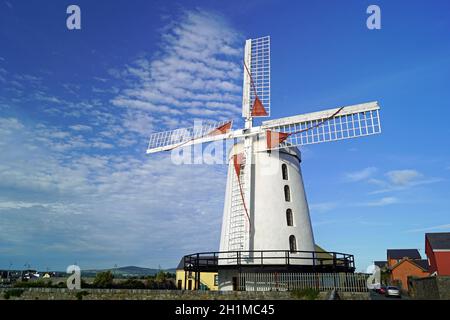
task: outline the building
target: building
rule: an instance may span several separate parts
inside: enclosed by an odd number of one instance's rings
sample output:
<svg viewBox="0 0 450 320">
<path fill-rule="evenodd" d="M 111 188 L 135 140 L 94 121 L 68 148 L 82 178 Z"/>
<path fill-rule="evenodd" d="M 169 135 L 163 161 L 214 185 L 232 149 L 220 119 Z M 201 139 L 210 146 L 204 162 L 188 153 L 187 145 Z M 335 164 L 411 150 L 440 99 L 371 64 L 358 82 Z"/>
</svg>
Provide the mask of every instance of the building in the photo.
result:
<svg viewBox="0 0 450 320">
<path fill-rule="evenodd" d="M 244 157 L 245 152 L 244 143 L 237 143 L 230 149 L 226 192 L 224 206 L 220 248 L 220 252 L 243 251 L 243 257 L 252 255 L 251 251 L 271 250 L 270 254 L 274 259 L 266 261 L 267 264 L 279 264 L 285 260 L 285 251 L 290 251 L 292 255 L 291 264 L 306 265 L 313 265 L 313 257 L 299 251 L 310 252 L 314 251 L 314 240 L 308 205 L 305 193 L 301 169 L 301 152 L 296 148 L 282 148 L 276 152 L 256 152 L 267 147 L 266 139 L 261 139 L 253 142 L 254 154 L 251 165 L 248 164 L 249 160 Z M 235 263 L 235 258 L 225 259 L 229 255 L 225 254 L 220 260 L 219 265 L 230 265 Z M 241 196 L 241 190 L 245 190 L 250 187 L 253 192 L 251 199 L 245 199 L 245 191 Z M 247 259 L 246 264 L 252 264 L 251 259 Z M 254 264 L 260 264 L 259 260 L 255 260 Z M 248 180 L 251 173 L 251 185 Z M 245 160 L 235 162 L 240 158 Z M 281 259 L 275 259 L 278 254 Z M 242 199 L 246 200 L 245 207 Z"/>
<path fill-rule="evenodd" d="M 383 270 L 387 268 L 387 261 L 374 261 L 374 265 L 378 267 Z"/>
<path fill-rule="evenodd" d="M 416 249 L 387 249 L 387 266 L 390 268 L 399 263 L 402 259 L 407 258 L 413 260 L 420 260 L 421 256 L 418 250 Z"/>
<path fill-rule="evenodd" d="M 430 267 L 430 273 L 441 276 L 450 275 L 450 233 L 449 232 L 445 233 L 429 233 L 425 234 L 425 250 L 428 260 Z"/>
<path fill-rule="evenodd" d="M 417 260 L 412 260 L 408 258 L 404 258 L 397 263 L 393 266 L 389 268 L 390 273 L 390 277 L 391 283 L 397 286 L 406 291 L 408 290 L 408 277 L 422 278 L 429 276 L 428 265 L 428 261 L 423 259 Z"/>
<path fill-rule="evenodd" d="M 415 277 L 420 278 L 428 276 L 429 272 L 428 261 L 421 259 L 421 255 L 417 249 L 387 249 L 387 265 L 388 271 L 390 275 L 389 279 L 392 284 L 398 286 L 404 290 L 408 290 L 408 277 Z"/>
<path fill-rule="evenodd" d="M 176 272 L 176 285 L 177 289 L 182 290 L 218 290 L 218 272 L 202 272 L 198 275 L 191 271 L 184 271 L 184 256 L 180 261 L 177 267 Z"/>
</svg>

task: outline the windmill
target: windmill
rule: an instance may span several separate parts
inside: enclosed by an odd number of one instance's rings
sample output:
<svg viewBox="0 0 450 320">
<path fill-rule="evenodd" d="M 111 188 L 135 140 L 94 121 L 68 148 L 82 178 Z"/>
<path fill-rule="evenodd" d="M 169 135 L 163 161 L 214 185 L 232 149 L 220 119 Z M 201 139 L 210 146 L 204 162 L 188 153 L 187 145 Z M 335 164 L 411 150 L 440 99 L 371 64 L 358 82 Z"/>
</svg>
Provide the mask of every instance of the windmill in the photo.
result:
<svg viewBox="0 0 450 320">
<path fill-rule="evenodd" d="M 301 169 L 301 154 L 297 147 L 302 146 L 377 134 L 381 132 L 378 102 L 372 102 L 264 121 L 258 126 L 253 125 L 254 118 L 269 117 L 271 108 L 270 93 L 270 36 L 246 40 L 244 53 L 242 115 L 245 121 L 244 128 L 232 130 L 232 120 L 216 122 L 206 122 L 199 126 L 155 133 L 150 136 L 147 153 L 172 150 L 176 148 L 222 140 L 231 139 L 237 141 L 230 150 L 228 158 L 229 164 L 219 253 L 213 255 L 219 265 L 251 264 L 259 263 L 254 252 L 272 251 L 270 263 L 275 265 L 283 263 L 286 252 L 297 259 L 290 260 L 289 265 L 313 265 L 317 262 L 314 254 L 315 246 L 308 206 L 303 184 Z"/>
</svg>

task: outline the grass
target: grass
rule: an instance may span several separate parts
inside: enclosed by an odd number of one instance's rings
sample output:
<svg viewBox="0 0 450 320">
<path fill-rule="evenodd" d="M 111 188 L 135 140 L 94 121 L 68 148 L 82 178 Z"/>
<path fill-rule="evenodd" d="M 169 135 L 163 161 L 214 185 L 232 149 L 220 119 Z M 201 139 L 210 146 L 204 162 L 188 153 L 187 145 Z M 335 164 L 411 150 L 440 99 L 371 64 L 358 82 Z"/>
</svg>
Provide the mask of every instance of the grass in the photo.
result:
<svg viewBox="0 0 450 320">
<path fill-rule="evenodd" d="M 291 291 L 291 295 L 295 298 L 297 299 L 308 300 L 315 300 L 317 299 L 319 295 L 319 291 L 311 288 L 306 288 L 308 289 L 298 289 Z"/>
</svg>

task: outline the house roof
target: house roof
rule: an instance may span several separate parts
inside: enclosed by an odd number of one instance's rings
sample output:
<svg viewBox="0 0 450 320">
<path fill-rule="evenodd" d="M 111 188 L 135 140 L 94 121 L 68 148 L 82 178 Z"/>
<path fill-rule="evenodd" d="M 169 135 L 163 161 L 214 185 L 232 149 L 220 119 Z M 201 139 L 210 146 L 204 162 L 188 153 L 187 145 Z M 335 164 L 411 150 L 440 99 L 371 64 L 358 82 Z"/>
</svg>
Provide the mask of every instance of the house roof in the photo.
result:
<svg viewBox="0 0 450 320">
<path fill-rule="evenodd" d="M 388 260 L 391 259 L 401 259 L 406 257 L 414 260 L 417 259 L 421 259 L 421 255 L 417 249 L 388 249 L 387 252 L 387 256 Z"/>
<path fill-rule="evenodd" d="M 428 260 L 424 259 L 420 259 L 422 260 L 411 260 L 413 261 L 410 261 L 414 263 L 423 269 L 424 270 L 428 271 L 429 269 L 429 267 Z"/>
<path fill-rule="evenodd" d="M 184 257 L 182 257 L 178 265 L 177 266 L 176 270 L 183 270 L 184 268 Z"/>
<path fill-rule="evenodd" d="M 374 261 L 374 264 L 379 267 L 382 268 L 386 266 L 387 265 L 387 261 Z"/>
<path fill-rule="evenodd" d="M 402 258 L 400 261 L 391 267 L 390 266 L 390 270 L 392 270 L 396 268 L 400 265 L 405 262 L 409 262 L 415 265 L 425 271 L 428 271 L 429 267 L 428 265 L 428 261 L 426 260 L 421 259 L 415 260 L 408 258 Z"/>
<path fill-rule="evenodd" d="M 438 249 L 450 249 L 450 232 L 446 232 L 448 233 L 426 233 L 425 236 L 428 240 L 430 245 L 433 250 Z"/>
</svg>

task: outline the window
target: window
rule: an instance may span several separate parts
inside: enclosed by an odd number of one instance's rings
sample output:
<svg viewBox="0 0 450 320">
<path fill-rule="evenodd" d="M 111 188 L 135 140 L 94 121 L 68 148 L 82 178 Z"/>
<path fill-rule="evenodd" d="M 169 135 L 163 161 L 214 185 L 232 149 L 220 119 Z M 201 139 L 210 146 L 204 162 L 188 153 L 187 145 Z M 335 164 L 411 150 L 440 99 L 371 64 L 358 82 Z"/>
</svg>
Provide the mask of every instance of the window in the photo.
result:
<svg viewBox="0 0 450 320">
<path fill-rule="evenodd" d="M 217 274 L 215 275 L 214 276 L 214 286 L 218 286 L 218 274 Z"/>
<path fill-rule="evenodd" d="M 287 209 L 286 211 L 286 215 L 287 225 L 289 226 L 293 226 L 293 216 L 292 211 L 291 209 Z"/>
<path fill-rule="evenodd" d="M 294 235 L 291 235 L 289 238 L 289 240 L 290 252 L 294 252 L 297 251 L 297 247 L 296 240 Z"/>
<path fill-rule="evenodd" d="M 177 284 L 178 283 L 177 287 L 179 289 L 177 290 L 182 290 L 182 280 L 178 280 Z"/>
<path fill-rule="evenodd" d="M 282 164 L 282 176 L 283 180 L 288 180 L 288 169 L 286 164 Z"/>
<path fill-rule="evenodd" d="M 291 201 L 290 196 L 290 189 L 288 185 L 285 185 L 284 188 L 285 201 L 289 202 Z"/>
</svg>

